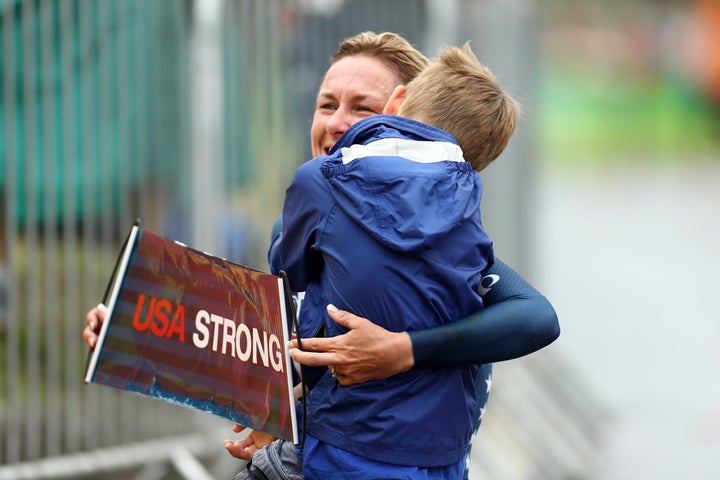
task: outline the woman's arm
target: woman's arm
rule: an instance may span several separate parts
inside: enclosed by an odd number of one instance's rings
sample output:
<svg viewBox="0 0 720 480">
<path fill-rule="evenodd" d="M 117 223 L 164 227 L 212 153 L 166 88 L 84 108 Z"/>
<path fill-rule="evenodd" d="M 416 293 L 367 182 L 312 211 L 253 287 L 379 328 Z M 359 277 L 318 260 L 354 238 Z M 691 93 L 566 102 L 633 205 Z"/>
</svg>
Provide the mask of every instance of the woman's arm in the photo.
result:
<svg viewBox="0 0 720 480">
<path fill-rule="evenodd" d="M 484 297 L 487 306 L 469 317 L 447 324 L 420 331 L 396 333 L 388 331 L 365 319 L 344 311 L 329 311 L 331 318 L 351 331 L 345 334 L 328 338 L 303 339 L 304 352 L 293 347 L 291 354 L 296 361 L 309 366 L 333 366 L 340 383 L 345 386 L 372 380 L 379 380 L 413 368 L 436 368 L 496 362 L 520 357 L 541 349 L 556 339 L 560 331 L 556 314 L 549 301 L 512 269 L 497 258 L 486 279 L 493 282 Z"/>
<path fill-rule="evenodd" d="M 560 330 L 556 313 L 549 301 L 511 268 L 497 258 L 484 280 L 492 284 L 484 297 L 486 307 L 472 315 L 461 320 L 426 330 L 409 332 L 413 347 L 414 364 L 415 368 L 432 368 L 476 364 L 493 363 L 520 357 L 536 351 L 550 344 L 559 336 Z"/>
</svg>

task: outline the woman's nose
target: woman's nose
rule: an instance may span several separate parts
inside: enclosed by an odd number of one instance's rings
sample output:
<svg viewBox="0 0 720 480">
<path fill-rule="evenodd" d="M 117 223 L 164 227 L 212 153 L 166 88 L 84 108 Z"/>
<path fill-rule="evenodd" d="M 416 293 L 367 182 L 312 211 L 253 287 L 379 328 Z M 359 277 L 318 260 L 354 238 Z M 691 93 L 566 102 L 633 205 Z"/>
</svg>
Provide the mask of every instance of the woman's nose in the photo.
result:
<svg viewBox="0 0 720 480">
<path fill-rule="evenodd" d="M 351 120 L 350 116 L 346 110 L 342 109 L 337 109 L 333 114 L 328 121 L 327 127 L 328 133 L 333 134 L 331 135 L 339 136 L 347 130 L 351 124 Z"/>
</svg>

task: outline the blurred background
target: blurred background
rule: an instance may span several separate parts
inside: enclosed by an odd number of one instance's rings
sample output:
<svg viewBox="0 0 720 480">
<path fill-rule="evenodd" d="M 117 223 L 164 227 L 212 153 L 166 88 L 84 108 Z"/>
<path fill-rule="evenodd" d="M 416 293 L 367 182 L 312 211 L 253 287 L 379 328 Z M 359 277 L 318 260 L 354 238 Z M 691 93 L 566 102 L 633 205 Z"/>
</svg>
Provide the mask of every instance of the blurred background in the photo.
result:
<svg viewBox="0 0 720 480">
<path fill-rule="evenodd" d="M 400 32 L 431 57 L 443 45 L 470 42 L 476 52 L 524 107 L 523 123 L 503 156 L 485 171 L 484 219 L 499 255 L 549 297 L 558 313 L 563 333 L 555 343 L 540 352 L 495 366 L 490 403 L 471 458 L 471 479 L 708 479 L 720 476 L 720 387 L 718 383 L 720 324 L 716 308 L 720 251 L 720 3 L 716 0 L 381 0 L 0 0 L 0 479 L 82 478 L 175 479 L 229 478 L 241 465 L 224 451 L 221 440 L 232 436 L 231 424 L 204 413 L 82 382 L 87 351 L 81 338 L 85 312 L 101 300 L 122 240 L 136 217 L 146 229 L 265 271 L 270 227 L 280 213 L 284 191 L 296 167 L 309 157 L 308 134 L 317 87 L 339 40 L 364 30 Z"/>
</svg>

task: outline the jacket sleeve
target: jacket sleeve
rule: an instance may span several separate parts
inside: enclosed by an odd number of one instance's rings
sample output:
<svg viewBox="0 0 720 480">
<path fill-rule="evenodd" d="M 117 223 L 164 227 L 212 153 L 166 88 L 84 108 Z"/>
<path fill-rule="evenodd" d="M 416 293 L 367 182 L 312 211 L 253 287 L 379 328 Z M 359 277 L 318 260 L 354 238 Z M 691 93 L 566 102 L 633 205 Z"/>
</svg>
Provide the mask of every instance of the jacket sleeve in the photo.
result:
<svg viewBox="0 0 720 480">
<path fill-rule="evenodd" d="M 276 221 L 273 230 L 273 238 L 268 254 L 268 260 L 271 272 L 277 275 L 282 269 L 286 272 L 293 291 L 304 291 L 308 283 L 320 272 L 322 257 L 314 247 L 328 206 L 332 203 L 317 163 L 311 160 L 299 168 L 286 192 L 281 221 Z"/>
<path fill-rule="evenodd" d="M 552 343 L 561 333 L 556 313 L 549 301 L 516 272 L 497 258 L 487 275 L 496 275 L 498 280 L 483 297 L 486 307 L 471 315 L 458 321 L 423 330 L 409 332 L 412 341 L 415 364 L 415 368 L 437 368 L 492 363 L 517 358 L 534 352 Z"/>
</svg>

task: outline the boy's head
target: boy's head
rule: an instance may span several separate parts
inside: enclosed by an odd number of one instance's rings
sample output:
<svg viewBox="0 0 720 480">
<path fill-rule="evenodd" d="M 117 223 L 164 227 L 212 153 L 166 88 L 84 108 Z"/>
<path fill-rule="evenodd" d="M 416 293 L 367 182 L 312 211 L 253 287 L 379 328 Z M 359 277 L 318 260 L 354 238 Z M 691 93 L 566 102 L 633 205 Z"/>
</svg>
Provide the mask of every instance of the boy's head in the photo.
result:
<svg viewBox="0 0 720 480">
<path fill-rule="evenodd" d="M 463 48 L 449 47 L 444 50 L 438 60 L 434 61 L 407 85 L 398 87 L 386 106 L 385 113 L 392 113 L 417 120 L 447 131 L 455 137 L 463 151 L 465 159 L 479 172 L 500 155 L 516 128 L 520 109 L 518 103 L 501 89 L 490 70 L 478 61 L 469 46 L 465 44 Z"/>
</svg>

